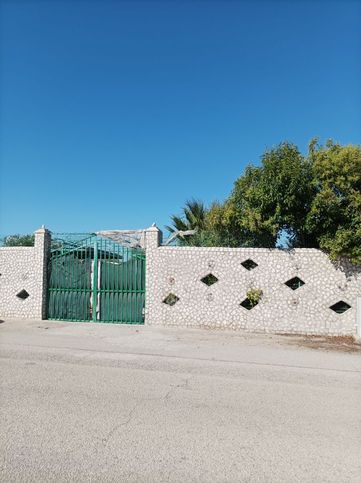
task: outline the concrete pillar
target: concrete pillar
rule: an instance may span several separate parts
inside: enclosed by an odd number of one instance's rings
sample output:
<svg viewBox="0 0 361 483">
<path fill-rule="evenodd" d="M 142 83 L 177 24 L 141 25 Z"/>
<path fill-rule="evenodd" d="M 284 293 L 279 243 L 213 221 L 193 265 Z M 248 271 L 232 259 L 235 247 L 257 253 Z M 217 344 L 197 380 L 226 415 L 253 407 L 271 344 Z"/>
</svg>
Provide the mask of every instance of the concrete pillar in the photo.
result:
<svg viewBox="0 0 361 483">
<path fill-rule="evenodd" d="M 151 250 L 155 248 L 157 248 L 161 245 L 163 236 L 162 231 L 155 225 L 153 225 L 147 229 L 145 233 L 145 249 Z"/>
<path fill-rule="evenodd" d="M 156 302 L 154 299 L 154 286 L 156 282 L 154 266 L 156 268 L 158 258 L 157 256 L 159 248 L 162 242 L 162 233 L 160 229 L 154 225 L 146 230 L 145 235 L 145 243 L 146 265 L 146 287 L 145 298 L 146 302 L 145 309 L 145 324 L 150 325 L 152 322 L 152 308 Z"/>
<path fill-rule="evenodd" d="M 37 317 L 44 319 L 47 315 L 47 300 L 48 278 L 48 266 L 51 244 L 51 232 L 43 226 L 34 233 L 35 239 L 34 245 L 37 271 L 37 279 L 39 291 L 39 304 Z"/>
</svg>

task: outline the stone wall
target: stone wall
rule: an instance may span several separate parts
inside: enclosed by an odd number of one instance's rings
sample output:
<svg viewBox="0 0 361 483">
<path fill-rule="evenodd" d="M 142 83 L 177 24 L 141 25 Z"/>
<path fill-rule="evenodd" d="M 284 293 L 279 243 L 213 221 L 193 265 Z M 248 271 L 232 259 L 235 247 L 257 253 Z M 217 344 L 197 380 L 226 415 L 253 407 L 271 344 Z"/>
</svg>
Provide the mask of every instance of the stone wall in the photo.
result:
<svg viewBox="0 0 361 483">
<path fill-rule="evenodd" d="M 0 318 L 43 318 L 46 316 L 47 270 L 47 260 L 50 247 L 50 233 L 43 228 L 35 232 L 35 242 L 34 247 L 0 247 Z"/>
<path fill-rule="evenodd" d="M 246 248 L 204 248 L 159 246 L 160 237 L 159 230 L 153 228 L 147 231 L 146 242 L 147 267 L 146 290 L 146 325 L 157 325 L 242 329 L 247 331 L 339 335 L 355 335 L 357 331 L 356 313 L 357 298 L 361 296 L 361 268 L 346 263 L 337 265 L 331 262 L 326 254 L 316 249 L 295 249 L 291 250 Z M 251 289 L 260 289 L 263 294 L 258 304 L 252 307 L 245 301 L 246 308 L 240 304 L 247 299 L 247 292 Z M 351 307 L 343 313 L 338 313 L 329 308 L 340 302 L 346 303 Z M 214 282 L 211 286 L 203 282 Z M 205 278 L 211 274 L 214 278 Z"/>
<path fill-rule="evenodd" d="M 243 248 L 202 248 L 161 246 L 162 233 L 155 227 L 151 227 L 145 234 L 146 264 L 146 293 L 145 324 L 152 325 L 201 327 L 238 329 L 255 332 L 266 332 L 338 335 L 361 335 L 361 268 L 345 263 L 336 264 L 331 262 L 326 254 L 317 249 L 297 249 L 291 250 Z M 35 232 L 35 247 L 0 248 L 0 318 L 42 318 L 46 317 L 47 281 L 47 265 L 50 246 L 50 233 L 43 228 Z M 256 305 L 247 302 L 250 289 L 262 291 L 262 296 Z M 347 310 L 342 313 L 332 310 L 340 303 L 347 304 Z"/>
</svg>

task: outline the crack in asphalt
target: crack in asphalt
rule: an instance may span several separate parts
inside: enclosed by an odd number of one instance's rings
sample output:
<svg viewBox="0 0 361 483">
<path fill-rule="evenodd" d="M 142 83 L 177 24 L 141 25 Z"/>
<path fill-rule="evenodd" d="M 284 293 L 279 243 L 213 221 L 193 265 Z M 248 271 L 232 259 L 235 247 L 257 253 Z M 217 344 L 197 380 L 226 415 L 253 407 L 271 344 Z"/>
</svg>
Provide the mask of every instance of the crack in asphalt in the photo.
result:
<svg viewBox="0 0 361 483">
<path fill-rule="evenodd" d="M 117 431 L 123 426 L 127 426 L 132 420 L 135 412 L 139 406 L 141 406 L 144 401 L 142 400 L 137 402 L 129 412 L 126 420 L 121 422 L 116 425 L 108 432 L 106 436 L 102 438 L 102 443 L 107 444 Z M 170 389 L 167 392 L 161 399 L 165 401 L 169 399 L 170 395 L 176 390 L 182 388 L 189 389 L 189 380 L 192 378 L 187 378 L 180 384 L 174 385 L 170 385 Z"/>
<path fill-rule="evenodd" d="M 171 385 L 169 390 L 168 391 L 162 399 L 165 401 L 169 399 L 170 395 L 177 389 L 182 388 L 189 389 L 189 384 L 188 386 L 189 380 L 192 378 L 188 378 L 184 380 L 182 384 L 172 385 Z"/>
<path fill-rule="evenodd" d="M 128 415 L 126 420 L 116 425 L 108 432 L 106 436 L 102 438 L 102 440 L 103 444 L 107 444 L 116 432 L 119 429 L 123 426 L 127 426 L 131 421 L 136 410 L 143 402 L 142 400 L 138 401 L 130 411 Z"/>
</svg>

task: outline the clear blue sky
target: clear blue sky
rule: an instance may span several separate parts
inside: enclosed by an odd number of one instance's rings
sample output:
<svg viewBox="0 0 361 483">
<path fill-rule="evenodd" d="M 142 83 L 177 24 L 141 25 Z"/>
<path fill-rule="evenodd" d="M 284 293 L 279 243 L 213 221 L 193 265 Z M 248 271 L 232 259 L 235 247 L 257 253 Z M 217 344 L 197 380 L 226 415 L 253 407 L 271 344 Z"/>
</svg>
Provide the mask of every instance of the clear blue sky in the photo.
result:
<svg viewBox="0 0 361 483">
<path fill-rule="evenodd" d="M 185 200 L 194 197 L 208 202 L 225 199 L 233 184 L 248 162 L 258 163 L 263 150 L 285 140 L 295 142 L 304 152 L 310 139 L 317 135 L 323 141 L 331 137 L 342 143 L 361 143 L 361 3 L 348 1 L 221 1 L 145 1 L 32 1 L 22 2 L 4 0 L 1 9 L 1 209 L 0 234 L 31 232 L 43 224 L 56 232 L 148 227 L 154 221 L 162 227 L 173 213 L 179 213 Z"/>
</svg>

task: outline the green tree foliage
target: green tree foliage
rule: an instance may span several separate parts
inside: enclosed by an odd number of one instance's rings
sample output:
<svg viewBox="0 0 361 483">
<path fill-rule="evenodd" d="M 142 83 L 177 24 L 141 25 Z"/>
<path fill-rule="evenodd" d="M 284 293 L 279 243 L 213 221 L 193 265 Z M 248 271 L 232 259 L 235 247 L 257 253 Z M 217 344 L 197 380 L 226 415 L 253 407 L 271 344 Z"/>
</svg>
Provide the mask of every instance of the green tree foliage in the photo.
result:
<svg viewBox="0 0 361 483">
<path fill-rule="evenodd" d="M 215 240 L 212 242 L 207 240 L 208 236 L 217 235 L 215 234 L 208 234 L 206 228 L 206 220 L 207 210 L 203 202 L 194 199 L 190 200 L 187 200 L 180 216 L 176 215 L 171 215 L 172 226 L 166 226 L 167 230 L 171 233 L 178 231 L 196 230 L 195 235 L 182 238 L 178 240 L 181 245 L 202 246 L 214 246 Z"/>
<path fill-rule="evenodd" d="M 274 247 L 280 235 L 287 236 L 290 246 L 313 246 L 317 245 L 311 234 L 305 229 L 305 222 L 314 194 L 314 189 L 312 183 L 312 166 L 309 161 L 303 157 L 295 145 L 288 143 L 283 143 L 273 149 L 266 151 L 261 158 L 263 166 L 257 167 L 251 166 L 247 167 L 245 172 L 235 183 L 234 189 L 229 200 L 232 210 L 236 213 L 235 222 L 247 232 L 246 234 L 253 246 Z"/>
<path fill-rule="evenodd" d="M 223 204 L 215 201 L 210 207 L 207 212 L 206 220 L 207 232 L 212 233 L 218 244 L 214 246 L 226 246 L 235 247 L 239 246 L 239 242 L 241 235 L 240 230 L 238 230 L 234 219 L 235 213 L 230 208 L 227 202 Z M 207 237 L 211 240 L 213 238 Z"/>
<path fill-rule="evenodd" d="M 25 246 L 34 246 L 34 235 L 29 234 L 25 235 L 14 234 L 16 235 L 14 235 L 9 236 L 5 237 L 4 242 L 4 246 L 8 247 Z"/>
<path fill-rule="evenodd" d="M 182 210 L 183 212 L 181 216 L 175 215 L 171 216 L 172 226 L 166 226 L 167 230 L 171 233 L 174 233 L 176 231 L 183 231 L 196 229 L 200 231 L 205 228 L 206 208 L 202 201 L 194 200 L 194 199 L 186 201 L 185 205 Z"/>
<path fill-rule="evenodd" d="M 310 146 L 309 158 L 312 160 L 314 189 L 316 193 L 313 199 L 306 221 L 306 229 L 316 237 L 320 247 L 330 253 L 331 258 L 336 259 L 342 257 L 346 257 L 357 263 L 361 264 L 361 146 L 348 145 L 343 147 L 330 141 L 324 146 L 318 147 L 313 142 Z"/>
<path fill-rule="evenodd" d="M 261 166 L 248 166 L 243 175 L 238 178 L 230 195 L 223 203 L 215 202 L 207 209 L 202 202 L 187 202 L 182 217 L 172 216 L 173 226 L 169 230 L 177 230 L 197 229 L 197 233 L 185 240 L 184 244 L 198 246 L 228 246 L 275 247 L 280 241 L 290 247 L 310 247 L 321 248 L 327 251 L 333 259 L 346 257 L 357 263 L 361 263 L 361 146 L 341 146 L 330 141 L 324 146 L 318 146 L 316 138 L 310 142 L 308 155 L 303 156 L 294 144 L 284 142 L 272 149 L 265 151 L 261 158 Z"/>
</svg>

